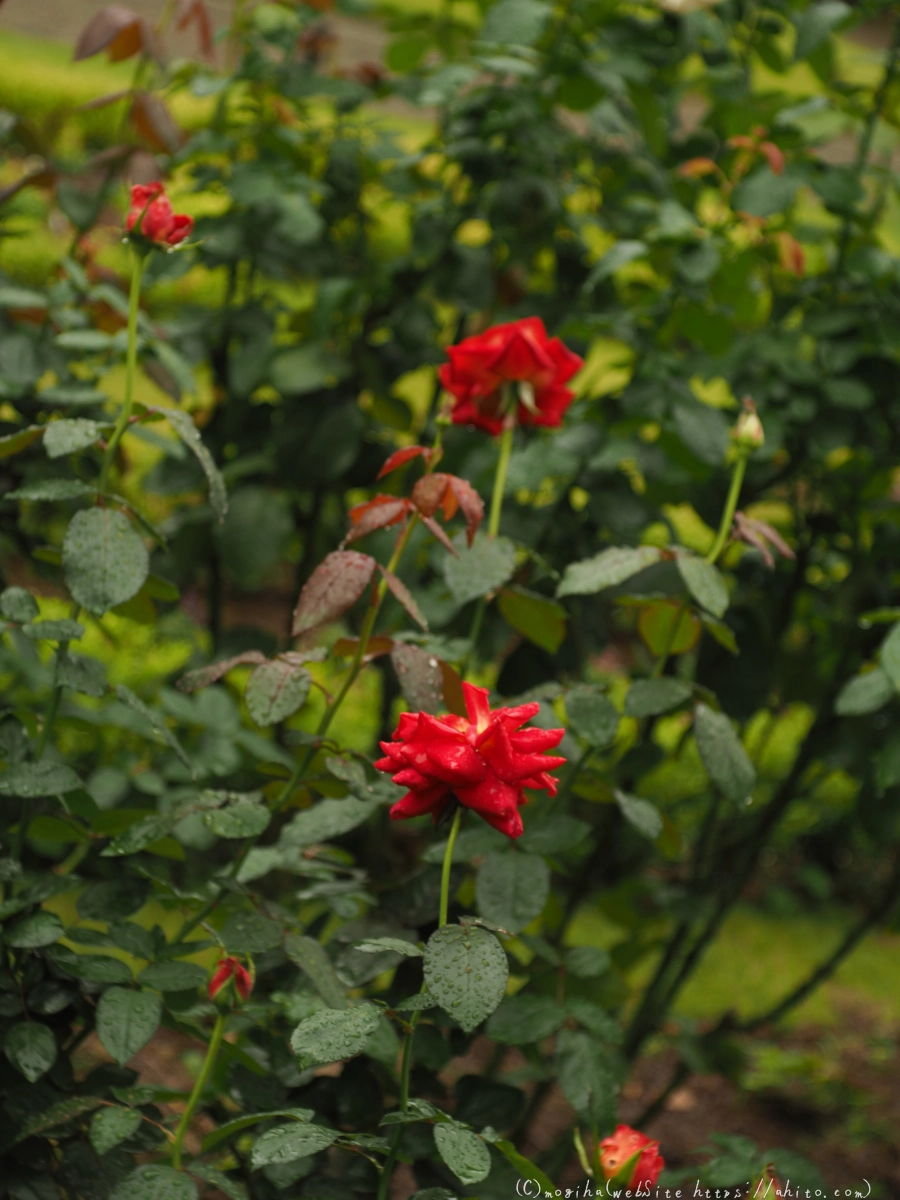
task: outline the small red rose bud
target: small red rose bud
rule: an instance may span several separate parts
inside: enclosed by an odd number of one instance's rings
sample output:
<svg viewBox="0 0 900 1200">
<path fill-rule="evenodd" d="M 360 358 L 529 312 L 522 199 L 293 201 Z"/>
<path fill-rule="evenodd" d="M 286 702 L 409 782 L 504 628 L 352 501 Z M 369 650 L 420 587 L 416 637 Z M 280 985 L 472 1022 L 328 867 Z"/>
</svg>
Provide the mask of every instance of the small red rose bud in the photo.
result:
<svg viewBox="0 0 900 1200">
<path fill-rule="evenodd" d="M 173 247 L 185 240 L 192 232 L 194 221 L 190 216 L 174 213 L 170 202 L 161 183 L 155 182 L 149 185 L 135 185 L 131 191 L 131 205 L 125 221 L 126 232 L 162 248 Z"/>
<path fill-rule="evenodd" d="M 627 1125 L 619 1125 L 613 1135 L 602 1140 L 600 1144 L 600 1165 L 606 1180 L 615 1180 L 628 1188 L 649 1187 L 655 1185 L 665 1165 L 664 1159 L 659 1153 L 659 1143 Z"/>
<path fill-rule="evenodd" d="M 208 986 L 208 993 L 209 999 L 215 1001 L 228 986 L 229 982 L 233 981 L 235 990 L 241 1001 L 246 1001 L 250 996 L 253 989 L 254 980 L 252 975 L 236 958 L 229 956 L 219 961 Z"/>
</svg>

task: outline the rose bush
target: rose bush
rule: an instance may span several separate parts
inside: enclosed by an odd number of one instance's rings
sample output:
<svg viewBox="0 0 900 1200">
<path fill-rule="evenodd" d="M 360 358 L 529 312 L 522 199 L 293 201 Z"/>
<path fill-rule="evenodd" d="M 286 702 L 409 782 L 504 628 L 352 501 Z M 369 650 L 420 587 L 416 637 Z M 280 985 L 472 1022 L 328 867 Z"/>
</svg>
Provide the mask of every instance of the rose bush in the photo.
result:
<svg viewBox="0 0 900 1200">
<path fill-rule="evenodd" d="M 91 20 L 77 54 L 136 58 L 135 80 L 100 149 L 26 120 L 0 121 L 16 177 L 1 194 L 20 222 L 46 220 L 72 235 L 48 279 L 0 279 L 0 462 L 4 711 L 0 717 L 2 1138 L 10 1195 L 137 1200 L 220 1191 L 232 1200 L 407 1195 L 505 1200 L 525 1177 L 554 1194 L 558 1181 L 625 1170 L 647 1182 L 662 1169 L 652 1119 L 692 1071 L 741 1076 L 751 1033 L 793 1011 L 897 905 L 899 631 L 896 604 L 896 259 L 891 253 L 887 175 L 865 156 L 874 136 L 889 140 L 898 40 L 876 76 L 847 85 L 836 34 L 870 11 L 734 4 L 678 12 L 577 0 L 562 13 L 530 0 L 497 0 L 477 29 L 460 10 L 397 17 L 384 71 L 329 72 L 313 11 L 290 3 L 239 6 L 222 64 L 166 61 L 146 22 L 115 5 Z M 677 1005 L 731 912 L 755 888 L 805 903 L 829 895 L 854 909 L 834 948 L 758 1008 L 740 995 L 714 1019 L 693 1022 Z M 719 1136 L 711 1163 L 683 1169 L 723 1187 L 763 1176 L 822 1187 L 816 1168 L 796 1156 Z M 670 1080 L 624 1115 L 623 1086 L 647 1047 L 667 1050 Z M 392 96 L 438 117 L 401 143 L 372 118 L 368 103 Z M 817 153 L 821 114 L 859 135 L 858 172 Z M 199 30 L 212 56 L 204 3 L 166 10 Z M 568 1117 L 551 1145 L 533 1139 L 554 1111 Z M 120 185 L 164 173 L 180 217 L 157 184 Z M 167 106 L 187 98 L 188 135 Z M 186 1074 L 163 1070 L 187 1044 Z"/>
</svg>

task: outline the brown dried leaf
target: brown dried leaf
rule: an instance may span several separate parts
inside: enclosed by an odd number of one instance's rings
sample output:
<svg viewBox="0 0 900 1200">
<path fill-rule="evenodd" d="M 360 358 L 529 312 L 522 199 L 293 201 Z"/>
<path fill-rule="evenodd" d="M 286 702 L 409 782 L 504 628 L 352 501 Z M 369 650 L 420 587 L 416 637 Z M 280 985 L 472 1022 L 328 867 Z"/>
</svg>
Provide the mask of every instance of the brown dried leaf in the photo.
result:
<svg viewBox="0 0 900 1200">
<path fill-rule="evenodd" d="M 443 689 L 443 679 L 440 660 L 414 644 L 396 641 L 391 652 L 391 658 L 403 695 L 411 710 L 435 714 L 441 712 L 444 704 Z"/>
<path fill-rule="evenodd" d="M 399 578 L 386 568 L 379 564 L 379 569 L 390 591 L 401 604 L 412 618 L 427 632 L 428 628 L 427 620 L 421 612 L 414 598 L 406 586 Z"/>
<path fill-rule="evenodd" d="M 362 595 L 374 574 L 376 563 L 370 556 L 353 551 L 340 550 L 330 553 L 316 569 L 303 587 L 294 612 L 292 634 L 296 636 L 335 620 L 350 608 Z"/>
<path fill-rule="evenodd" d="M 180 30 L 184 30 L 192 22 L 196 25 L 198 40 L 202 55 L 210 62 L 215 62 L 215 56 L 212 20 L 208 9 L 205 0 L 178 0 L 175 12 L 175 25 Z"/>
<path fill-rule="evenodd" d="M 428 529 L 447 550 L 456 557 L 459 557 L 456 550 L 443 528 L 431 517 L 421 517 L 422 522 Z"/>
<path fill-rule="evenodd" d="M 432 517 L 444 503 L 449 487 L 449 476 L 440 472 L 435 472 L 418 480 L 413 489 L 411 496 L 412 502 L 419 511 L 423 517 Z M 445 510 L 444 515 L 448 519 L 448 514 Z"/>
<path fill-rule="evenodd" d="M 81 32 L 74 53 L 74 61 L 79 61 L 107 50 L 111 62 L 118 62 L 139 53 L 147 53 L 162 63 L 162 56 L 159 44 L 149 23 L 137 13 L 121 5 L 111 4 L 97 13 Z"/>
<path fill-rule="evenodd" d="M 452 475 L 449 478 L 449 485 L 466 520 L 466 532 L 468 546 L 472 545 L 475 535 L 484 517 L 484 503 L 481 497 L 465 479 Z"/>
<path fill-rule="evenodd" d="M 170 154 L 176 153 L 184 141 L 184 133 L 175 121 L 165 103 L 157 97 L 143 91 L 139 91 L 135 93 L 131 111 L 131 119 L 137 131 L 154 149 Z"/>
<path fill-rule="evenodd" d="M 408 499 L 379 494 L 369 501 L 351 508 L 349 514 L 351 522 L 351 527 L 345 539 L 346 543 L 355 541 L 380 528 L 387 528 L 403 519 L 411 509 L 411 503 Z"/>
<path fill-rule="evenodd" d="M 189 672 L 177 681 L 176 685 L 179 690 L 187 692 L 201 689 L 217 681 L 236 666 L 245 664 L 262 665 L 269 661 L 262 652 L 254 650 L 248 650 L 234 657 L 216 662 L 205 667 Z"/>
</svg>

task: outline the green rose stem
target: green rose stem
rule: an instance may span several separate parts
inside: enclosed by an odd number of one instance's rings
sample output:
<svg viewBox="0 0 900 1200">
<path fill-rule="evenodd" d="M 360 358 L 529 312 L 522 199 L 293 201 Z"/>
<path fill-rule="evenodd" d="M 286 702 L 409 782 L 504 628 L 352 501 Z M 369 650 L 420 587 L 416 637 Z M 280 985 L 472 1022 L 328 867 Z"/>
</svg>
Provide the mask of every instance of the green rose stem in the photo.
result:
<svg viewBox="0 0 900 1200">
<path fill-rule="evenodd" d="M 146 259 L 146 255 L 133 247 L 133 263 L 129 297 L 125 389 L 124 401 L 113 433 L 108 444 L 102 465 L 99 483 L 99 491 L 102 495 L 107 491 L 109 472 L 117 447 L 128 425 L 133 405 L 133 392 L 137 361 L 137 327 L 141 286 Z"/>
<path fill-rule="evenodd" d="M 507 415 L 501 435 L 499 453 L 494 480 L 487 532 L 488 536 L 492 538 L 498 535 L 504 494 L 512 448 L 515 419 L 514 413 Z M 486 597 L 480 597 L 473 618 L 469 636 L 470 647 L 460 666 L 460 675 L 465 678 L 468 666 L 476 651 L 487 603 Z"/>
<path fill-rule="evenodd" d="M 181 1169 L 181 1159 L 182 1145 L 196 1107 L 213 1071 L 223 1038 L 227 1019 L 227 1013 L 218 1013 L 202 1067 L 177 1128 L 172 1146 L 172 1164 L 175 1169 Z"/>
<path fill-rule="evenodd" d="M 448 925 L 449 893 L 454 849 L 464 813 L 463 806 L 457 805 L 443 859 L 439 912 L 439 928 Z M 400 1075 L 400 1111 L 404 1113 L 408 1110 L 413 1039 L 421 1010 L 416 1010 L 412 1015 L 404 1041 Z M 402 1126 L 398 1124 L 395 1129 L 390 1148 L 380 1179 L 377 1200 L 387 1200 L 389 1184 L 399 1148 Z"/>
<path fill-rule="evenodd" d="M 751 448 L 744 446 L 737 446 L 737 458 L 734 466 L 730 485 L 718 532 L 712 547 L 706 556 L 706 561 L 711 564 L 716 562 L 724 548 L 729 535 L 737 506 Z"/>
</svg>

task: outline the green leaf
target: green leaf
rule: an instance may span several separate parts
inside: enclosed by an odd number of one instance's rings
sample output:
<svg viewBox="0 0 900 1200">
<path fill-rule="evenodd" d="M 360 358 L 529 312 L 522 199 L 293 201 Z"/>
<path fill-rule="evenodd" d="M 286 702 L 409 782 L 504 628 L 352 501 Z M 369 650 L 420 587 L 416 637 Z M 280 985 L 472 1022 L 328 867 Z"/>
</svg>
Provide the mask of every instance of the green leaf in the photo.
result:
<svg viewBox="0 0 900 1200">
<path fill-rule="evenodd" d="M 615 1065 L 606 1048 L 588 1033 L 564 1029 L 557 1035 L 557 1078 L 564 1095 L 579 1116 L 602 1127 L 612 1128 L 615 1123 L 617 1099 L 619 1085 Z"/>
<path fill-rule="evenodd" d="M 57 681 L 60 686 L 66 686 L 75 691 L 101 699 L 107 692 L 106 668 L 103 663 L 93 658 L 67 652 L 59 652 L 57 659 Z"/>
<path fill-rule="evenodd" d="M 349 797 L 344 799 L 325 799 L 311 807 L 298 813 L 284 829 L 281 836 L 281 844 L 288 846 L 306 846 L 330 840 L 350 831 L 360 825 L 382 806 L 376 801 L 363 801 Z"/>
<path fill-rule="evenodd" d="M 256 668 L 251 675 L 245 693 L 244 699 L 251 717 L 258 725 L 269 726 L 284 720 L 298 710 L 306 701 L 312 681 L 309 671 L 304 666 L 292 664 L 280 657 Z"/>
<path fill-rule="evenodd" d="M 291 1162 L 297 1159 L 307 1157 L 328 1148 L 339 1137 L 339 1131 L 312 1124 L 294 1123 L 266 1131 L 254 1144 L 251 1155 L 251 1164 L 254 1170 L 266 1165 Z"/>
<path fill-rule="evenodd" d="M 66 619 L 37 621 L 22 627 L 22 633 L 31 640 L 38 641 L 46 640 L 61 641 L 80 640 L 84 635 L 84 626 L 77 621 Z"/>
<path fill-rule="evenodd" d="M 199 987 L 207 982 L 207 971 L 195 963 L 169 961 L 152 964 L 140 973 L 138 981 L 141 985 L 165 992 L 186 990 Z"/>
<path fill-rule="evenodd" d="M 570 689 L 565 696 L 566 713 L 571 729 L 595 748 L 601 749 L 609 745 L 614 741 L 617 734 L 619 722 L 619 714 L 609 699 L 598 689 L 589 685 L 579 685 Z"/>
<path fill-rule="evenodd" d="M 290 934 L 285 939 L 285 950 L 291 961 L 301 968 L 324 1001 L 333 1009 L 346 1009 L 349 1003 L 345 987 L 340 981 L 324 948 L 320 943 L 309 937 Z"/>
<path fill-rule="evenodd" d="M 476 896 L 481 916 L 513 933 L 519 932 L 541 913 L 549 895 L 550 871 L 543 858 L 513 849 L 507 849 L 487 855 L 479 871 L 476 884 Z"/>
<path fill-rule="evenodd" d="M 155 1163 L 139 1166 L 118 1183 L 110 1195 L 108 1200 L 196 1200 L 197 1192 L 194 1182 L 183 1172 L 163 1164 Z"/>
<path fill-rule="evenodd" d="M 747 803 L 756 780 L 756 772 L 727 715 L 723 713 L 718 713 L 703 704 L 697 706 L 695 721 L 695 735 L 700 756 L 708 773 L 727 798 L 739 805 Z"/>
<path fill-rule="evenodd" d="M 55 945 L 46 951 L 62 969 L 74 977 L 93 983 L 126 983 L 132 981 L 132 974 L 127 964 L 116 958 L 104 955 L 77 955 L 62 946 Z"/>
<path fill-rule="evenodd" d="M 498 1007 L 505 994 L 508 972 L 506 955 L 497 938 L 485 929 L 475 926 L 446 925 L 433 934 L 426 947 L 424 963 L 424 980 L 427 991 L 447 1013 L 453 1017 L 467 1033 L 471 1032 Z"/>
<path fill-rule="evenodd" d="M 291 1046 L 298 1057 L 301 1070 L 310 1066 L 330 1063 L 351 1057 L 362 1052 L 377 1028 L 381 1018 L 381 1011 L 372 1004 L 364 1003 L 348 1009 L 325 1009 L 313 1014 L 298 1025 L 291 1038 Z"/>
<path fill-rule="evenodd" d="M 487 595 L 507 582 L 515 570 L 515 546 L 507 537 L 490 537 L 479 531 L 471 547 L 466 546 L 465 534 L 460 534 L 454 539 L 457 555 L 447 555 L 443 562 L 444 577 L 456 603 L 460 605 Z"/>
<path fill-rule="evenodd" d="M 91 1122 L 89 1136 L 91 1144 L 97 1154 L 101 1156 L 133 1134 L 142 1123 L 141 1113 L 137 1109 L 116 1107 L 105 1107 L 96 1112 Z"/>
<path fill-rule="evenodd" d="M 625 699 L 624 709 L 625 715 L 639 719 L 659 715 L 683 704 L 692 697 L 692 688 L 682 681 L 668 677 L 638 680 L 631 685 Z"/>
<path fill-rule="evenodd" d="M 82 786 L 81 781 L 72 769 L 65 765 L 43 760 L 36 763 L 26 763 L 11 767 L 0 776 L 0 795 L 17 796 L 21 798 L 34 798 L 59 795 L 72 791 Z"/>
<path fill-rule="evenodd" d="M 226 1140 L 235 1134 L 263 1121 L 278 1117 L 290 1117 L 302 1122 L 310 1122 L 315 1114 L 313 1110 L 300 1108 L 289 1108 L 280 1110 L 249 1114 L 235 1119 L 219 1127 L 205 1137 L 202 1144 L 202 1153 L 207 1153 L 222 1141 Z"/>
<path fill-rule="evenodd" d="M 631 262 L 646 256 L 649 252 L 648 247 L 644 242 L 637 240 L 621 240 L 614 244 L 593 266 L 584 285 L 586 290 L 592 289 L 601 281 L 611 276 L 622 267 Z"/>
<path fill-rule="evenodd" d="M 111 841 L 109 845 L 101 852 L 101 857 L 119 857 L 138 853 L 167 835 L 177 822 L 177 814 L 172 813 L 164 815 L 150 815 L 136 821 Z"/>
<path fill-rule="evenodd" d="M 436 1145 L 441 1157 L 454 1174 L 466 1185 L 475 1184 L 486 1178 L 491 1169 L 491 1161 L 489 1151 L 482 1138 L 458 1125 L 454 1122 L 443 1122 L 435 1125 L 433 1131 Z"/>
<path fill-rule="evenodd" d="M 228 953 L 245 953 L 254 954 L 263 952 L 281 944 L 282 934 L 280 926 L 274 921 L 254 911 L 241 911 L 229 915 L 224 924 L 221 931 L 222 940 Z"/>
<path fill-rule="evenodd" d="M 45 911 L 40 911 L 24 919 L 4 933 L 4 940 L 7 945 L 16 948 L 39 948 L 55 943 L 65 932 L 61 921 L 56 915 Z"/>
<path fill-rule="evenodd" d="M 811 4 L 798 15 L 795 21 L 797 32 L 794 55 L 795 61 L 800 61 L 809 57 L 825 40 L 839 24 L 852 14 L 852 8 L 839 0 L 819 0 Z"/>
<path fill-rule="evenodd" d="M 161 1018 L 161 1002 L 153 992 L 117 987 L 113 987 L 104 992 L 97 1007 L 96 1020 L 97 1035 L 105 1048 L 120 1065 L 127 1063 L 152 1037 L 159 1025 Z"/>
<path fill-rule="evenodd" d="M 31 308 L 46 309 L 49 301 L 45 295 L 34 290 L 16 286 L 4 285 L 0 287 L 0 308 L 7 308 L 26 309 Z"/>
<path fill-rule="evenodd" d="M 130 689 L 124 685 L 119 685 L 114 689 L 117 699 L 142 717 L 156 734 L 173 750 L 181 762 L 191 770 L 191 762 L 175 734 L 169 729 L 161 712 L 150 708 Z"/>
<path fill-rule="evenodd" d="M 247 1200 L 247 1190 L 244 1184 L 207 1163 L 192 1161 L 186 1167 L 189 1173 L 222 1192 L 231 1200 Z"/>
<path fill-rule="evenodd" d="M 367 953 L 381 953 L 385 951 L 390 951 L 408 957 L 423 957 L 424 951 L 414 944 L 395 937 L 377 937 L 366 939 L 356 944 L 353 949 Z"/>
<path fill-rule="evenodd" d="M 568 565 L 557 591 L 557 596 L 592 594 L 624 582 L 660 560 L 661 550 L 653 546 L 611 547 L 592 558 Z"/>
<path fill-rule="evenodd" d="M 505 998 L 487 1022 L 485 1033 L 489 1039 L 511 1045 L 525 1045 L 540 1041 L 556 1032 L 565 1022 L 567 1012 L 550 997 L 519 994 Z"/>
<path fill-rule="evenodd" d="M 655 840 L 663 830 L 663 819 L 657 808 L 650 802 L 631 795 L 617 789 L 615 793 L 616 802 L 625 819 L 641 834 L 651 840 Z"/>
<path fill-rule="evenodd" d="M 768 165 L 758 168 L 739 182 L 731 198 L 732 207 L 737 211 L 743 211 L 755 217 L 769 217 L 790 207 L 794 202 L 797 192 L 804 181 L 801 175 L 792 171 L 790 166 L 780 175 L 775 174 Z"/>
<path fill-rule="evenodd" d="M 148 574 L 149 561 L 146 547 L 125 516 L 117 510 L 94 507 L 76 513 L 69 525 L 63 543 L 62 561 L 66 582 L 74 599 L 91 613 L 101 616 L 111 608 L 127 601 L 139 591 Z"/>
<path fill-rule="evenodd" d="M 541 1195 L 555 1196 L 556 1187 L 545 1173 L 530 1160 L 519 1153 L 512 1142 L 504 1139 L 495 1139 L 492 1143 L 506 1158 L 515 1169 L 521 1180 L 537 1185 L 542 1191 L 532 1190 L 530 1194 L 534 1196 Z"/>
<path fill-rule="evenodd" d="M 58 502 L 80 498 L 96 493 L 96 488 L 79 480 L 69 479 L 47 479 L 23 485 L 19 488 L 6 493 L 4 498 L 36 502 Z"/>
<path fill-rule="evenodd" d="M 179 408 L 149 408 L 149 410 L 164 416 L 169 422 L 183 443 L 196 457 L 207 479 L 210 506 L 218 522 L 222 522 L 226 514 L 228 506 L 227 493 L 224 479 L 202 439 L 189 413 Z"/>
<path fill-rule="evenodd" d="M 541 35 L 552 10 L 550 5 L 534 0 L 499 0 L 489 10 L 480 34 L 480 40 L 489 43 L 499 43 L 532 47 Z"/>
<path fill-rule="evenodd" d="M 98 422 L 85 418 L 69 418 L 55 421 L 47 425 L 44 437 L 44 448 L 49 458 L 58 458 L 81 450 L 95 443 L 100 437 L 106 427 Z"/>
<path fill-rule="evenodd" d="M 34 1083 L 49 1071 L 57 1058 L 57 1045 L 53 1034 L 47 1026 L 34 1021 L 24 1021 L 15 1024 L 7 1031 L 3 1046 L 6 1056 L 10 1062 L 30 1083 Z"/>
<path fill-rule="evenodd" d="M 257 837 L 266 829 L 271 819 L 271 814 L 265 805 L 262 793 L 256 793 L 257 799 L 239 798 L 225 807 L 207 812 L 203 814 L 203 822 L 210 831 L 222 838 L 236 838 Z"/>
<path fill-rule="evenodd" d="M 0 460 L 18 453 L 29 446 L 43 434 L 45 426 L 31 426 L 17 431 L 17 432 L 0 437 Z"/>
<path fill-rule="evenodd" d="M 502 589 L 498 599 L 498 606 L 502 615 L 511 626 L 536 645 L 552 654 L 556 653 L 566 635 L 566 613 L 564 608 L 554 600 L 519 587 Z"/>
<path fill-rule="evenodd" d="M 302 395 L 328 388 L 333 388 L 348 375 L 350 368 L 348 363 L 335 355 L 321 343 L 307 343 L 275 353 L 269 368 L 269 379 L 273 387 L 284 396 Z"/>
<path fill-rule="evenodd" d="M 578 978 L 599 978 L 609 970 L 611 965 L 611 958 L 607 951 L 599 947 L 586 945 L 573 947 L 566 952 L 564 964 L 567 971 Z"/>
<path fill-rule="evenodd" d="M 888 634 L 880 649 L 879 656 L 881 667 L 897 691 L 900 692 L 900 624 L 896 624 Z"/>
<path fill-rule="evenodd" d="M 101 1097 L 81 1095 L 62 1100 L 40 1113 L 29 1118 L 17 1129 L 14 1140 L 8 1145 L 16 1145 L 29 1137 L 36 1136 L 96 1109 L 102 1102 Z"/>
<path fill-rule="evenodd" d="M 719 619 L 723 616 L 729 605 L 729 594 L 722 575 L 715 566 L 704 559 L 685 552 L 680 552 L 677 556 L 678 569 L 688 590 L 701 607 Z"/>
<path fill-rule="evenodd" d="M 0 595 L 0 615 L 14 622 L 26 623 L 34 621 L 39 615 L 39 608 L 35 599 L 27 589 L 17 586 L 5 588 Z"/>
<path fill-rule="evenodd" d="M 305 195 L 295 191 L 285 191 L 277 197 L 279 215 L 275 224 L 275 232 L 293 245 L 304 246 L 316 241 L 320 237 L 325 225 L 324 220 Z"/>
<path fill-rule="evenodd" d="M 583 843 L 591 832 L 591 826 L 586 822 L 570 816 L 553 812 L 542 818 L 536 818 L 533 814 L 528 820 L 523 833 L 516 843 L 517 848 L 533 854 L 555 854 L 569 850 Z"/>
<path fill-rule="evenodd" d="M 841 716 L 854 716 L 865 715 L 877 711 L 897 695 L 896 690 L 890 678 L 880 666 L 851 678 L 842 688 L 835 702 L 835 712 Z M 0 775 L 0 789 L 4 778 Z"/>
</svg>

